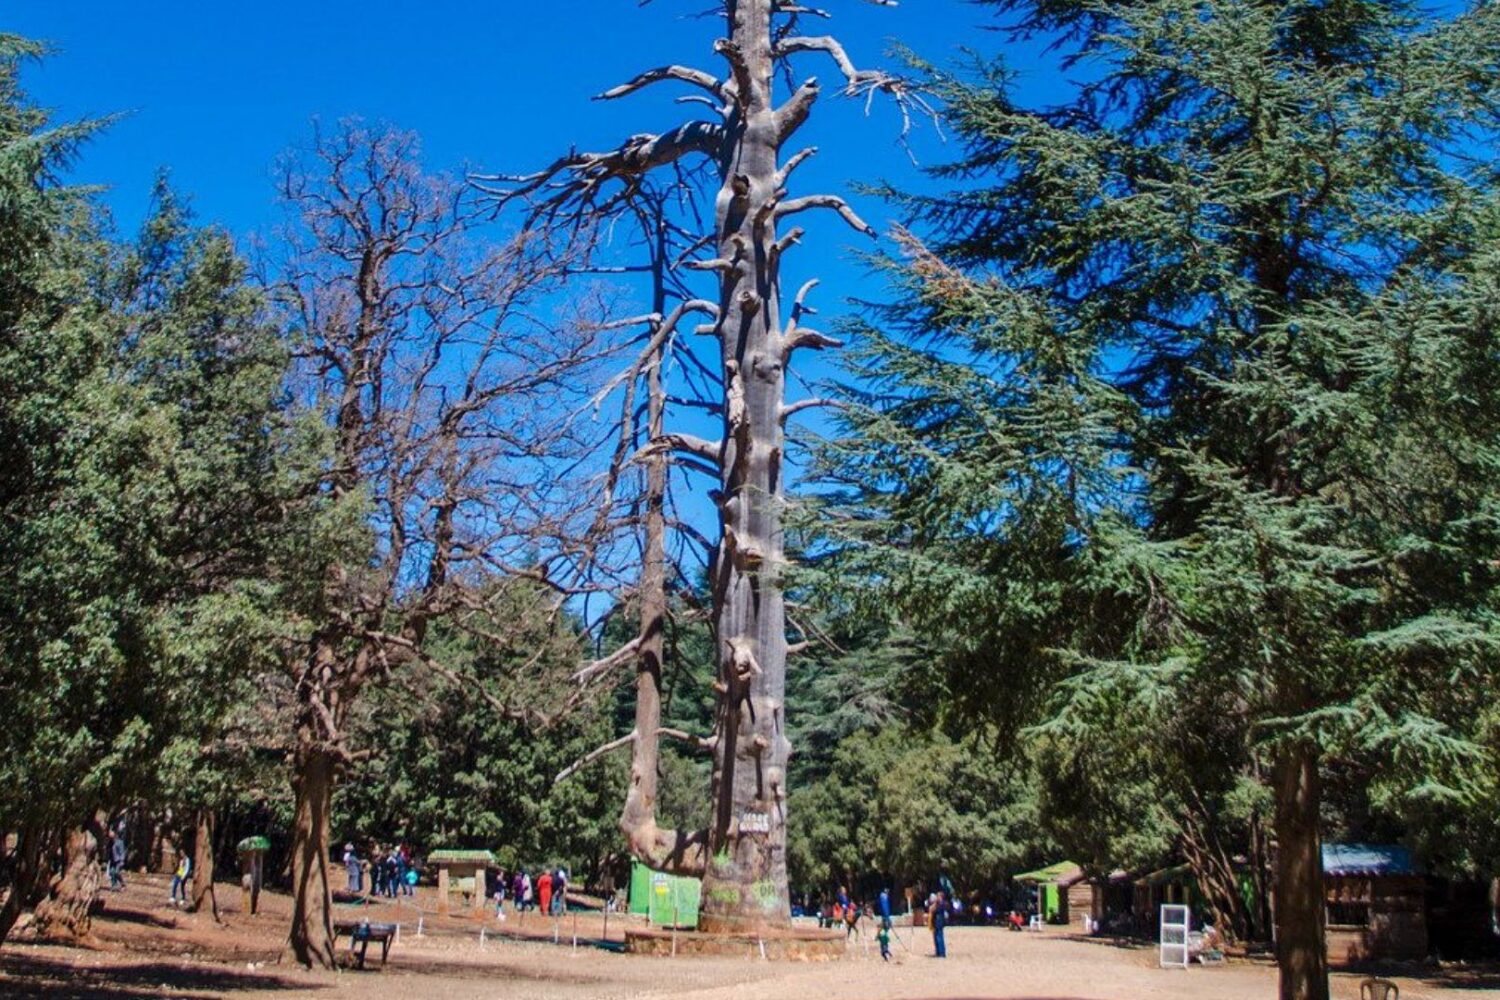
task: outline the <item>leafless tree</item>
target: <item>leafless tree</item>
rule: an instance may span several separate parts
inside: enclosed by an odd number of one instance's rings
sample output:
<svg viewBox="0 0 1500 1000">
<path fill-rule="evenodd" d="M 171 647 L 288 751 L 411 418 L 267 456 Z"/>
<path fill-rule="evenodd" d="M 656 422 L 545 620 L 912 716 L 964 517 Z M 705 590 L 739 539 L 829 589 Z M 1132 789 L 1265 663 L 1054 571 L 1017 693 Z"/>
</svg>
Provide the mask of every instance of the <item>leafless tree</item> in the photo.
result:
<svg viewBox="0 0 1500 1000">
<path fill-rule="evenodd" d="M 491 639 L 507 622 L 493 613 L 498 580 L 524 581 L 566 597 L 589 530 L 593 507 L 570 418 L 589 396 L 591 374 L 607 351 L 598 325 L 549 318 L 577 247 L 533 231 L 496 245 L 487 241 L 468 185 L 422 173 L 413 135 L 346 123 L 330 133 L 319 132 L 308 154 L 289 160 L 280 183 L 290 217 L 274 285 L 298 350 L 294 390 L 317 446 L 296 543 L 288 556 L 290 580 L 307 580 L 285 657 L 296 719 L 292 753 L 296 806 L 292 864 L 294 907 L 289 949 L 301 964 L 332 966 L 329 808 L 336 776 L 357 753 L 349 744 L 349 711 L 365 685 L 401 667 L 459 678 L 427 650 L 428 631 L 439 619 Z M 527 714 L 477 689 L 497 710 Z"/>
<path fill-rule="evenodd" d="M 643 631 L 626 649 L 638 658 L 636 726 L 631 733 L 591 754 L 629 745 L 633 753 L 632 784 L 621 822 L 634 853 L 652 865 L 705 878 L 701 926 L 708 931 L 747 931 L 787 924 L 789 917 L 785 854 L 788 742 L 785 724 L 787 626 L 782 587 L 785 422 L 818 400 L 786 401 L 787 366 L 798 350 L 837 346 L 837 341 L 806 325 L 808 282 L 795 294 L 783 324 L 782 263 L 803 234 L 801 228 L 779 229 L 781 222 L 814 210 L 831 210 L 861 234 L 875 234 L 842 198 L 831 194 L 790 195 L 792 173 L 816 151 L 792 142 L 821 93 L 814 77 L 779 94 L 778 81 L 791 78 L 792 62 L 805 55 L 829 59 L 843 79 L 843 94 L 866 99 L 880 92 L 893 98 L 905 116 L 928 107 L 897 75 L 857 68 L 833 36 L 801 34 L 800 25 L 828 13 L 788 0 L 722 0 L 724 33 L 713 45 L 726 70 L 721 74 L 677 64 L 650 69 L 599 96 L 614 100 L 658 84 L 684 86 L 709 115 L 654 133 L 633 135 L 614 150 L 571 153 L 532 176 L 482 179 L 492 194 L 530 202 L 534 220 L 585 219 L 618 213 L 639 198 L 654 172 L 680 170 L 684 164 L 710 163 L 718 184 L 703 256 L 681 261 L 681 267 L 714 275 L 718 289 L 711 299 L 682 298 L 670 311 L 660 306 L 646 322 L 651 346 L 670 340 L 689 315 L 701 314 L 718 347 L 715 409 L 723 435 L 712 441 L 669 429 L 652 408 L 650 439 L 638 462 L 670 452 L 680 464 L 709 470 L 716 480 L 720 531 L 710 568 L 719 693 L 715 732 L 690 739 L 713 753 L 711 819 L 706 830 L 660 830 L 655 811 L 657 757 L 659 724 L 659 622 L 643 599 Z M 660 524 L 647 506 L 643 594 L 658 593 Z M 650 350 L 638 371 L 660 372 Z M 661 387 L 647 385 L 648 399 L 656 401 Z"/>
</svg>

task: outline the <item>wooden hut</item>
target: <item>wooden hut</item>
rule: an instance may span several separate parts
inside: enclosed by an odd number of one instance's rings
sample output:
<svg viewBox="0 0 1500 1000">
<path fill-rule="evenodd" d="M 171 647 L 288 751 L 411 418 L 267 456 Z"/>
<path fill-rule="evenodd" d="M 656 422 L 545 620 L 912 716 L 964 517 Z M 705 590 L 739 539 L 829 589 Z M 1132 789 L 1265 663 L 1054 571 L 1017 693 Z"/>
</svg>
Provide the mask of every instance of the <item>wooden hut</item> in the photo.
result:
<svg viewBox="0 0 1500 1000">
<path fill-rule="evenodd" d="M 1062 861 L 1043 868 L 1015 876 L 1015 882 L 1036 889 L 1036 910 L 1047 923 L 1076 925 L 1081 931 L 1085 926 L 1085 921 L 1093 917 L 1093 887 L 1086 881 L 1083 870 L 1076 862 Z"/>
<path fill-rule="evenodd" d="M 1167 904 L 1195 905 L 1197 900 L 1196 883 L 1190 865 L 1180 864 L 1151 872 L 1136 879 L 1134 885 L 1134 906 L 1135 922 L 1139 931 L 1153 937 L 1157 929 L 1161 906 Z"/>
<path fill-rule="evenodd" d="M 1327 924 L 1327 946 L 1330 963 L 1347 963 L 1378 959 L 1421 959 L 1427 956 L 1426 881 L 1415 865 L 1409 850 L 1401 846 L 1346 843 L 1323 844 L 1322 856 Z"/>
<path fill-rule="evenodd" d="M 1122 869 L 1117 869 L 1106 876 L 1091 881 L 1092 896 L 1091 915 L 1093 932 L 1118 933 L 1127 932 L 1133 924 L 1134 900 L 1134 879 L 1133 874 Z"/>
</svg>

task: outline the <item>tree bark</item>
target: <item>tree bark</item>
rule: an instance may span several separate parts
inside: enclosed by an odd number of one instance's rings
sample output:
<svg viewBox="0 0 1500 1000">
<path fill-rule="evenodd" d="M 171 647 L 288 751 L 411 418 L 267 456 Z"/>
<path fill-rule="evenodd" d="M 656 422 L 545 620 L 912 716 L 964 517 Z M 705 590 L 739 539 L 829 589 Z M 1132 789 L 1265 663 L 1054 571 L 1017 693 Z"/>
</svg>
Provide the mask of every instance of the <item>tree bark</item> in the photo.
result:
<svg viewBox="0 0 1500 1000">
<path fill-rule="evenodd" d="M 667 611 L 665 501 L 668 476 L 668 454 L 661 449 L 647 457 L 643 558 L 640 582 L 640 645 L 637 655 L 635 722 L 629 787 L 619 823 L 633 855 L 655 869 L 701 876 L 705 864 L 702 838 L 659 827 L 657 817 L 664 636 Z M 661 375 L 668 344 L 663 340 L 647 367 L 647 440 L 656 441 L 663 436 L 666 402 Z M 653 309 L 658 316 L 666 313 L 665 272 L 668 251 L 664 221 L 659 212 L 653 219 Z"/>
<path fill-rule="evenodd" d="M 1251 940 L 1255 942 L 1266 942 L 1270 940 L 1273 921 L 1271 909 L 1271 888 L 1268 882 L 1269 867 L 1265 816 L 1257 809 L 1252 811 L 1249 826 L 1249 850 L 1248 855 L 1252 892 L 1251 921 Z"/>
<path fill-rule="evenodd" d="M 102 830 L 96 821 L 92 820 L 66 831 L 62 869 L 52 877 L 45 896 L 37 904 L 34 911 L 34 926 L 39 936 L 65 940 L 75 940 L 87 937 L 91 929 L 92 908 L 98 895 L 102 879 L 100 848 L 102 841 Z"/>
<path fill-rule="evenodd" d="M 780 255 L 775 224 L 780 146 L 786 132 L 773 104 L 772 0 L 738 0 L 728 3 L 729 39 L 723 50 L 732 67 L 737 100 L 725 127 L 731 152 L 721 164 L 721 186 L 715 205 L 717 248 L 721 260 L 718 327 L 725 387 L 724 434 L 721 449 L 720 540 L 711 571 L 717 642 L 719 702 L 714 753 L 708 865 L 699 925 L 709 932 L 748 932 L 790 926 L 786 865 L 786 775 L 790 746 L 784 731 L 786 643 L 781 571 L 783 560 L 782 496 L 784 348 L 780 327 Z"/>
<path fill-rule="evenodd" d="M 194 913 L 203 912 L 206 904 L 209 912 L 217 923 L 220 919 L 214 887 L 214 811 L 209 808 L 200 808 L 197 814 L 193 859 L 193 889 L 189 910 Z"/>
<path fill-rule="evenodd" d="M 36 905 L 45 883 L 45 859 L 47 851 L 46 839 L 34 830 L 23 830 L 18 833 L 10 874 L 10 882 L 4 902 L 0 904 L 0 945 L 4 942 L 24 911 Z"/>
<path fill-rule="evenodd" d="M 1275 798 L 1274 914 L 1277 958 L 1280 976 L 1279 1000 L 1330 1000 L 1325 937 L 1325 912 L 1319 827 L 1321 790 L 1317 749 L 1301 742 L 1278 748 L 1272 766 L 1272 782 Z"/>
<path fill-rule="evenodd" d="M 330 858 L 330 816 L 335 764 L 332 754 L 322 749 L 304 748 L 296 754 L 294 787 L 296 802 L 292 850 L 293 914 L 288 946 L 295 960 L 306 967 L 334 968 L 335 955 L 331 917 Z"/>
</svg>

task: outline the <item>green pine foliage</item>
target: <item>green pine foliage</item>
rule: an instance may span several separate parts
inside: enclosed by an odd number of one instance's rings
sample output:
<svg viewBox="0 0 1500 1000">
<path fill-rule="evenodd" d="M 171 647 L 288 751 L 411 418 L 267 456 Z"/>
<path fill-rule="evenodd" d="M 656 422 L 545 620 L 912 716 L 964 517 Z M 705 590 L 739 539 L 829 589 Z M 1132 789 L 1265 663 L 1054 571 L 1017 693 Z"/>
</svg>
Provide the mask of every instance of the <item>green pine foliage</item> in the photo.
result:
<svg viewBox="0 0 1500 1000">
<path fill-rule="evenodd" d="M 1497 462 L 1494 145 L 1500 96 L 1500 13 L 1489 3 L 1441 18 L 1408 3 L 1007 0 L 994 4 L 1011 37 L 1052 44 L 1059 69 L 1073 74 L 1066 101 L 1046 108 L 1020 105 L 1005 67 L 981 60 L 958 74 L 929 69 L 963 152 L 933 173 L 950 187 L 937 196 L 885 191 L 911 218 L 900 256 L 882 259 L 896 302 L 869 308 L 860 324 L 847 434 L 822 448 L 838 570 L 934 645 L 949 718 L 983 722 L 1098 779 L 1112 768 L 1164 778 L 1099 780 L 1102 805 L 1129 788 L 1159 789 L 1165 803 L 1192 789 L 1218 800 L 1198 811 L 1229 825 L 1257 822 L 1253 778 L 1282 749 L 1367 761 L 1381 808 L 1412 818 L 1473 808 L 1489 790 L 1494 740 L 1473 723 L 1496 685 Z M 1179 719 L 1222 719 L 1222 726 L 1184 736 Z M 1136 829 L 1150 830 L 1150 796 L 1135 795 Z M 1124 756 L 1078 762 L 1092 743 Z M 1127 726 L 1144 740 L 1133 749 L 1111 739 Z M 1187 804 L 1172 817 L 1185 837 Z"/>
<path fill-rule="evenodd" d="M 277 413 L 286 358 L 227 235 L 193 227 L 184 206 L 161 184 L 153 212 L 133 244 L 117 241 L 89 192 L 62 187 L 54 175 L 96 126 L 52 127 L 16 87 L 18 61 L 41 53 L 35 45 L 8 37 L 0 39 L 0 367 L 0 622 L 0 685 L 7 693 L 8 721 L 0 738 L 0 828 L 24 833 L 32 843 L 141 797 L 160 795 L 169 747 L 210 742 L 238 684 L 262 658 L 271 596 L 263 574 L 266 534 L 277 502 Z"/>
</svg>

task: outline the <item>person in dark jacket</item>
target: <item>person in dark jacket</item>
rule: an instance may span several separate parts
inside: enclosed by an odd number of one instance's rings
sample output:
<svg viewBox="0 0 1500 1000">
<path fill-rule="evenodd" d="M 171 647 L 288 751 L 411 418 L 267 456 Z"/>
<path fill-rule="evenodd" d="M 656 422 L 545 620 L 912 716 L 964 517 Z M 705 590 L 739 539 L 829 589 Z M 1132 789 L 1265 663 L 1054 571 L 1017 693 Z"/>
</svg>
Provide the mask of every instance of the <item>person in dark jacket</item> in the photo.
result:
<svg viewBox="0 0 1500 1000">
<path fill-rule="evenodd" d="M 932 904 L 929 909 L 929 920 L 934 940 L 935 958 L 946 958 L 945 930 L 947 925 L 949 916 L 948 909 L 949 905 L 947 895 L 940 890 L 932 896 Z"/>
<path fill-rule="evenodd" d="M 126 859 L 126 848 L 123 836 L 116 832 L 110 831 L 110 847 L 108 871 L 111 889 L 119 891 L 124 889 L 123 870 Z"/>
</svg>

